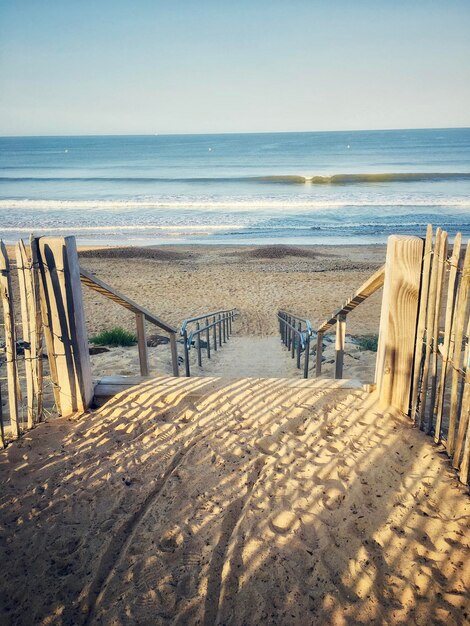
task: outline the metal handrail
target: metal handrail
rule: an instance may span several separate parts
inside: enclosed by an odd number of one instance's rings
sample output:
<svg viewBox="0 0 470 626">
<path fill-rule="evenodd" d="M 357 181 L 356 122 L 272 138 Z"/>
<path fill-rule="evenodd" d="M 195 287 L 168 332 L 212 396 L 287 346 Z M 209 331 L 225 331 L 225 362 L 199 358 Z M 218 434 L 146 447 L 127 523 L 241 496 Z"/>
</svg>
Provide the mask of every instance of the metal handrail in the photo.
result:
<svg viewBox="0 0 470 626">
<path fill-rule="evenodd" d="M 236 313 L 239 312 L 235 309 L 227 309 L 223 310 L 218 310 L 214 312 L 207 313 L 196 317 L 188 318 L 184 320 L 181 326 L 180 333 L 182 335 L 187 325 L 192 322 L 196 322 L 202 319 L 208 318 L 220 314 L 225 313 L 229 313 L 232 311 Z"/>
<path fill-rule="evenodd" d="M 224 309 L 194 317 L 185 319 L 181 326 L 180 333 L 183 338 L 185 373 L 186 377 L 190 377 L 190 363 L 189 354 L 194 342 L 194 338 L 196 338 L 197 359 L 198 367 L 202 366 L 201 334 L 205 331 L 206 337 L 206 342 L 207 358 L 211 359 L 210 332 L 212 328 L 213 349 L 217 352 L 218 346 L 221 348 L 223 343 L 226 343 L 232 333 L 232 324 L 238 311 L 235 309 Z M 188 326 L 195 322 L 195 328 L 188 333 Z M 200 320 L 205 320 L 205 326 L 200 325 Z M 213 321 L 209 321 L 211 317 Z"/>
<path fill-rule="evenodd" d="M 283 310 L 280 310 L 277 315 L 280 325 L 280 330 L 281 338 L 284 344 L 291 352 L 292 359 L 297 355 L 297 368 L 301 369 L 301 353 L 304 352 L 304 364 L 303 377 L 308 379 L 310 346 L 310 339 L 314 334 L 311 324 L 309 320 Z M 306 329 L 302 329 L 302 324 L 305 324 Z M 297 337 L 297 343 L 295 340 Z"/>
</svg>

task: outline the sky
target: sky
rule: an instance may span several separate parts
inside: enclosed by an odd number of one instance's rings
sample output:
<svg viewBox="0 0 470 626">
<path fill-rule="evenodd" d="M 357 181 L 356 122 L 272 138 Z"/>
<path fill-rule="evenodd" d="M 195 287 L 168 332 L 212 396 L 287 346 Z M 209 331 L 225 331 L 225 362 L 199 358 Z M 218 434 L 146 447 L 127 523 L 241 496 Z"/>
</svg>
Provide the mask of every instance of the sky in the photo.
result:
<svg viewBox="0 0 470 626">
<path fill-rule="evenodd" d="M 138 134 L 303 131 L 470 126 L 470 0 L 164 0 L 0 0 L 0 135 Z"/>
</svg>

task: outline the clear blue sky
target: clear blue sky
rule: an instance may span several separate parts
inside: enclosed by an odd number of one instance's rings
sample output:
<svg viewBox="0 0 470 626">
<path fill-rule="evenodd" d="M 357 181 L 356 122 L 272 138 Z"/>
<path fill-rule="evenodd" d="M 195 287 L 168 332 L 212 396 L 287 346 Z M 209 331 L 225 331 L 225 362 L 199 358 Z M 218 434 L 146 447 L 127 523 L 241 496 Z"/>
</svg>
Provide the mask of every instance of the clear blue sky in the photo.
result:
<svg viewBox="0 0 470 626">
<path fill-rule="evenodd" d="M 0 135 L 245 132 L 470 126 L 470 0 L 172 0 L 0 0 Z"/>
</svg>

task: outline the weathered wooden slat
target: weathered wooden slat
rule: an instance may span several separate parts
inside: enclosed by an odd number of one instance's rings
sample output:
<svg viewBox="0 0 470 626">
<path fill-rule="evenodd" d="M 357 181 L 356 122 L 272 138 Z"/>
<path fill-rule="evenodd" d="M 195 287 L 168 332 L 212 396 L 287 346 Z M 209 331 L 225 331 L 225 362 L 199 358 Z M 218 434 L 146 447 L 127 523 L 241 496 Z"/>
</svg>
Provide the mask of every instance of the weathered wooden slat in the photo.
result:
<svg viewBox="0 0 470 626">
<path fill-rule="evenodd" d="M 464 360 L 465 374 L 462 387 L 462 395 L 461 402 L 457 402 L 460 407 L 460 416 L 455 446 L 455 450 L 453 458 L 453 467 L 458 468 L 460 464 L 461 455 L 465 445 L 465 439 L 468 434 L 468 428 L 470 408 L 470 396 L 469 392 L 470 384 L 470 368 L 469 364 L 470 342 L 470 316 L 467 323 L 466 340 L 466 346 L 464 354 Z"/>
<path fill-rule="evenodd" d="M 435 313 L 436 297 L 436 290 L 438 275 L 438 254 L 441 244 L 441 236 L 442 232 L 441 228 L 437 228 L 432 259 L 429 287 L 428 303 L 426 315 L 425 338 L 425 351 L 418 409 L 419 413 L 417 422 L 420 429 L 423 429 L 425 424 L 425 415 L 428 387 L 428 383 L 432 345 L 432 331 Z"/>
<path fill-rule="evenodd" d="M 465 326 L 465 319 L 468 303 L 470 280 L 470 240 L 467 244 L 460 282 L 455 310 L 455 316 L 451 338 L 453 356 L 452 361 L 453 373 L 452 373 L 450 406 L 449 417 L 449 427 L 447 439 L 447 451 L 450 456 L 453 456 L 455 445 L 455 436 L 457 425 L 458 398 L 459 376 L 458 372 L 462 357 L 462 343 Z"/>
<path fill-rule="evenodd" d="M 37 255 L 37 247 L 32 243 L 34 238 L 31 234 L 30 241 L 31 263 L 31 275 L 33 290 L 33 308 L 32 316 L 34 319 L 34 333 L 32 334 L 31 353 L 35 367 L 34 384 L 34 390 L 36 402 L 36 421 L 39 422 L 43 420 L 43 328 L 41 308 L 40 287 L 40 276 Z"/>
<path fill-rule="evenodd" d="M 394 407 L 407 415 L 410 407 L 413 370 L 413 365 L 418 315 L 418 306 L 424 245 L 423 240 L 417 237 L 390 236 L 388 240 L 384 284 L 377 355 L 376 380 L 381 405 Z"/>
<path fill-rule="evenodd" d="M 339 315 L 345 314 L 346 315 L 379 289 L 384 285 L 384 279 L 385 265 L 384 265 L 362 284 L 350 298 L 336 311 L 332 314 L 330 318 L 322 323 L 318 328 L 317 333 L 324 333 L 330 329 L 336 322 Z"/>
<path fill-rule="evenodd" d="M 436 407 L 437 378 L 438 370 L 438 352 L 439 324 L 441 313 L 442 298 L 444 274 L 445 265 L 447 258 L 448 232 L 442 231 L 441 238 L 441 245 L 437 253 L 437 271 L 436 300 L 432 330 L 432 341 L 431 364 L 430 372 L 431 374 L 431 381 L 430 400 L 426 430 L 427 434 L 431 433 L 433 425 L 433 419 Z"/>
<path fill-rule="evenodd" d="M 453 251 L 450 260 L 450 268 L 447 289 L 447 297 L 445 318 L 443 353 L 447 356 L 442 361 L 439 389 L 436 406 L 436 421 L 434 439 L 436 443 L 440 443 L 441 435 L 442 419 L 444 403 L 445 389 L 447 377 L 448 356 L 452 329 L 457 291 L 456 292 L 457 282 L 458 266 L 460 257 L 461 243 L 461 233 L 457 233 L 454 240 Z"/>
<path fill-rule="evenodd" d="M 462 427 L 462 438 L 458 438 L 459 454 L 457 454 L 457 445 L 456 448 L 456 453 L 454 456 L 454 463 L 460 455 L 460 447 L 463 447 L 463 453 L 461 463 L 460 462 L 459 474 L 460 481 L 465 484 L 468 484 L 469 477 L 470 455 L 470 379 L 470 368 L 467 361 L 466 375 L 461 406 L 461 422 L 462 424 L 466 422 L 466 430 Z M 470 330 L 467 331 L 467 338 Z M 457 464 L 453 466 L 457 468 Z"/>
<path fill-rule="evenodd" d="M 65 416 L 77 411 L 82 411 L 90 405 L 93 397 L 93 387 L 83 304 L 77 251 L 74 237 L 56 238 L 44 238 L 37 239 L 38 245 L 38 258 L 41 271 L 41 279 L 47 311 L 49 328 L 52 338 L 52 350 L 49 363 L 55 363 L 59 399 L 60 413 Z"/>
<path fill-rule="evenodd" d="M 27 396 L 27 427 L 32 428 L 35 422 L 35 414 L 34 410 L 35 402 L 34 380 L 35 372 L 35 364 L 33 363 L 31 345 L 35 332 L 35 327 L 32 328 L 32 322 L 36 321 L 31 319 L 31 315 L 34 315 L 33 291 L 30 264 L 23 241 L 20 241 L 16 247 L 16 255 L 20 297 L 21 313 L 23 337 L 23 342 Z"/>
<path fill-rule="evenodd" d="M 39 296 L 43 333 L 45 341 L 49 368 L 49 373 L 53 389 L 54 401 L 59 415 L 61 414 L 60 395 L 60 391 L 58 379 L 57 365 L 54 347 L 54 342 L 51 305 L 49 298 L 49 292 L 46 286 L 46 269 L 44 265 L 40 260 L 39 239 L 31 237 L 31 246 L 32 256 L 36 269 L 37 285 L 39 288 Z"/>
<path fill-rule="evenodd" d="M 7 378 L 9 411 L 12 435 L 15 439 L 20 436 L 20 429 L 18 413 L 18 399 L 19 399 L 17 382 L 18 378 L 16 351 L 16 341 L 15 324 L 13 304 L 13 295 L 11 283 L 11 277 L 10 264 L 6 248 L 2 240 L 0 240 L 0 295 L 2 302 L 4 314 L 5 348 L 5 352 L 7 368 Z"/>
<path fill-rule="evenodd" d="M 423 365 L 424 349 L 424 338 L 429 292 L 430 273 L 432 254 L 432 245 L 433 233 L 432 226 L 428 224 L 426 235 L 423 260 L 422 277 L 420 294 L 419 299 L 419 311 L 417 332 L 415 353 L 413 369 L 413 382 L 412 397 L 410 413 L 411 418 L 416 422 L 416 413 L 420 387 L 419 383 Z"/>
<path fill-rule="evenodd" d="M 0 383 L 0 441 L 3 448 L 7 447 L 6 446 L 6 441 L 4 428 L 3 415 L 2 390 L 1 392 L 1 380 Z"/>
</svg>

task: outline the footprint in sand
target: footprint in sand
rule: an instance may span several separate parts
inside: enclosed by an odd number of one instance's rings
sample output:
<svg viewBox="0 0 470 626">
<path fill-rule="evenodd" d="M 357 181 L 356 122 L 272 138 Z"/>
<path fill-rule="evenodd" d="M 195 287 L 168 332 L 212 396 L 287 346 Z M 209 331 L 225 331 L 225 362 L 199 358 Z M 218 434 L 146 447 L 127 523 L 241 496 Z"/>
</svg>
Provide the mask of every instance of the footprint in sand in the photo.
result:
<svg viewBox="0 0 470 626">
<path fill-rule="evenodd" d="M 267 436 L 259 439 L 255 442 L 255 446 L 258 450 L 267 455 L 274 455 L 278 450 L 280 445 L 279 440 L 275 437 L 271 436 Z"/>
<path fill-rule="evenodd" d="M 177 526 L 165 532 L 161 538 L 159 544 L 159 549 L 164 552 L 173 552 L 182 545 L 184 538 L 180 528 Z"/>
<path fill-rule="evenodd" d="M 274 516 L 270 519 L 269 524 L 271 530 L 277 534 L 286 534 L 294 529 L 294 528 L 298 523 L 298 518 L 294 512 L 287 510 L 282 510 L 274 514 Z"/>
</svg>

